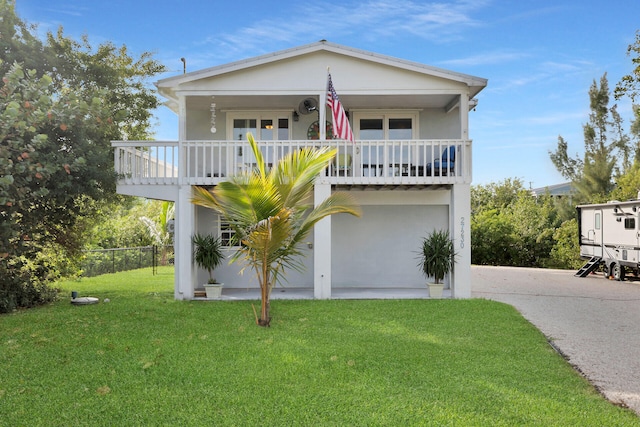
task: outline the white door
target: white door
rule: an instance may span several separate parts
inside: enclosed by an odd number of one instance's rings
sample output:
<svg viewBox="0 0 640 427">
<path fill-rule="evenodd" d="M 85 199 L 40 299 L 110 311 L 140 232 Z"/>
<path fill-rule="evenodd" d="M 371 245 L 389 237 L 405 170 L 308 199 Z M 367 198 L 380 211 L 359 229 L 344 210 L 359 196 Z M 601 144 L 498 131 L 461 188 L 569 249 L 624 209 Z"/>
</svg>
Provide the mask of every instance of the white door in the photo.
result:
<svg viewBox="0 0 640 427">
<path fill-rule="evenodd" d="M 593 237 L 593 255 L 601 257 L 603 256 L 603 246 L 602 248 L 603 240 L 602 213 L 602 210 L 595 210 L 593 214 L 593 231 L 592 229 Z"/>
</svg>

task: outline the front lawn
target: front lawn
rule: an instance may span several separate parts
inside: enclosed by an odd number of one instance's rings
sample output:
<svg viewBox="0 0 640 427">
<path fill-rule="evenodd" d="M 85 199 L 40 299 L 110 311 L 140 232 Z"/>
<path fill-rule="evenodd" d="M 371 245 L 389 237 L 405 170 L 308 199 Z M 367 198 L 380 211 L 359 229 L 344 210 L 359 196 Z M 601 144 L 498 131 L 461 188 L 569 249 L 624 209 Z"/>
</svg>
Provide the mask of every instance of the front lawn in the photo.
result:
<svg viewBox="0 0 640 427">
<path fill-rule="evenodd" d="M 155 277 L 147 269 L 61 283 L 63 299 L 49 306 L 0 316 L 0 426 L 149 425 L 372 426 L 444 425 L 459 426 L 615 426 L 640 425 L 640 420 L 633 412 L 614 406 L 604 399 L 549 346 L 543 335 L 508 305 L 484 300 L 272 301 L 272 328 L 256 327 L 251 302 L 181 302 L 173 300 L 173 269 L 161 268 Z M 72 306 L 67 297 L 71 290 L 101 299 L 98 305 Z"/>
</svg>

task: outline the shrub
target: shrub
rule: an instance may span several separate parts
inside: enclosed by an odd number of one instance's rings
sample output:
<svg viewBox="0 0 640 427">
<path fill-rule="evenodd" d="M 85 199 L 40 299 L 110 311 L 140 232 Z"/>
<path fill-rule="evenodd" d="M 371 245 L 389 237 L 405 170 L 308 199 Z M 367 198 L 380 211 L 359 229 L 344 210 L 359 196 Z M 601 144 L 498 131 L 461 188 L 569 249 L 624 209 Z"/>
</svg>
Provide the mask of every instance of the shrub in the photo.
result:
<svg viewBox="0 0 640 427">
<path fill-rule="evenodd" d="M 578 241 L 578 231 L 577 220 L 574 218 L 563 223 L 554 233 L 554 241 L 556 242 L 551 250 L 547 266 L 551 268 L 570 269 L 578 269 L 585 263 L 579 256 L 580 251 Z"/>
<path fill-rule="evenodd" d="M 5 313 L 10 312 L 18 308 L 25 308 L 32 307 L 50 302 L 56 299 L 57 290 L 48 285 L 57 274 L 48 264 L 37 264 L 28 260 L 24 257 L 14 258 L 6 257 L 0 263 L 0 313 Z"/>
</svg>

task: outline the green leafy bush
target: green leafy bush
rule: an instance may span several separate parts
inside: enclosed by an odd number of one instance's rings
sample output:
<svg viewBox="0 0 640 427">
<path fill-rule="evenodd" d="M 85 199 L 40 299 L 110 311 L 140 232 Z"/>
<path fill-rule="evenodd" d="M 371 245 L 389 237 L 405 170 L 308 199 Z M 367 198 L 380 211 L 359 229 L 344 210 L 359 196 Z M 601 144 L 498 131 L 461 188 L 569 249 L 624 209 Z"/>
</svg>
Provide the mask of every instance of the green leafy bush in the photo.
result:
<svg viewBox="0 0 640 427">
<path fill-rule="evenodd" d="M 57 290 L 48 285 L 57 274 L 56 270 L 48 264 L 44 263 L 37 263 L 30 261 L 24 257 L 10 259 L 6 258 L 0 261 L 0 313 L 5 313 L 10 312 L 18 308 L 23 308 L 32 307 L 50 302 L 56 299 Z"/>
</svg>

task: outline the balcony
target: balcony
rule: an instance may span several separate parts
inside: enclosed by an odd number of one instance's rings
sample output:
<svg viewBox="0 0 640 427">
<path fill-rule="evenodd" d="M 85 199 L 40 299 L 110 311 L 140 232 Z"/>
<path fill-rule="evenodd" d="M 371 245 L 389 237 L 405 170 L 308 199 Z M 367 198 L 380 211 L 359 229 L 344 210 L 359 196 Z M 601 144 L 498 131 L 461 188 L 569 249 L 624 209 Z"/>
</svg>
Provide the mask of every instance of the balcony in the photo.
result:
<svg viewBox="0 0 640 427">
<path fill-rule="evenodd" d="M 302 148 L 328 146 L 337 150 L 336 158 L 320 178 L 323 182 L 334 185 L 352 186 L 369 185 L 381 186 L 442 185 L 471 182 L 471 140 L 364 140 L 354 142 L 329 140 L 273 141 L 258 142 L 267 166 L 275 164 L 288 153 Z M 214 185 L 233 175 L 251 171 L 257 164 L 247 141 L 198 140 L 182 141 L 113 141 L 115 156 L 115 166 L 119 185 Z"/>
</svg>

